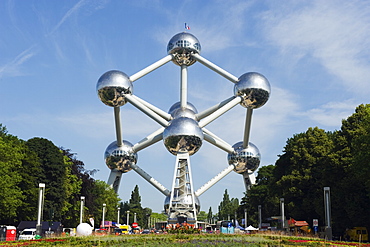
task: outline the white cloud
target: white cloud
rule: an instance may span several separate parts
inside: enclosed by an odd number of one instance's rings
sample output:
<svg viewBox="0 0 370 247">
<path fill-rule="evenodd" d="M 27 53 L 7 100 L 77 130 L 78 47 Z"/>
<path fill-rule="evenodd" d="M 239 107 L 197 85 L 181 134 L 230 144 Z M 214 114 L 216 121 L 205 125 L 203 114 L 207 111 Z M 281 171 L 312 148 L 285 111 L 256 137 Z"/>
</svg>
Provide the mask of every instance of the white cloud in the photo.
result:
<svg viewBox="0 0 370 247">
<path fill-rule="evenodd" d="M 280 15 L 271 11 L 264 14 L 266 36 L 274 44 L 278 46 L 286 53 L 303 56 L 309 55 L 318 60 L 327 71 L 338 78 L 347 88 L 356 93 L 361 94 L 366 94 L 370 91 L 367 80 L 370 76 L 370 64 L 367 59 L 370 53 L 368 48 L 370 44 L 370 7 L 365 1 L 357 1 L 345 2 L 338 4 L 338 1 L 313 1 L 311 4 L 303 6 L 298 10 L 294 8 L 286 8 L 282 7 Z M 290 6 L 292 2 L 287 2 L 285 6 Z"/>
</svg>

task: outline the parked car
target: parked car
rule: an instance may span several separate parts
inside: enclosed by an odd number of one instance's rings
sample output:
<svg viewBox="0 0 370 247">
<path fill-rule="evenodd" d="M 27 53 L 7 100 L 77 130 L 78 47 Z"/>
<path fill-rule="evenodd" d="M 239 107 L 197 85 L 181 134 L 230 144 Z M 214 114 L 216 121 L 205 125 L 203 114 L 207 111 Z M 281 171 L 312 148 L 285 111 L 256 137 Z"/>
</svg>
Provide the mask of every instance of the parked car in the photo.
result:
<svg viewBox="0 0 370 247">
<path fill-rule="evenodd" d="M 36 238 L 36 228 L 27 228 L 29 229 L 25 229 L 22 231 L 21 232 L 18 239 L 21 240 L 31 240 Z"/>
</svg>

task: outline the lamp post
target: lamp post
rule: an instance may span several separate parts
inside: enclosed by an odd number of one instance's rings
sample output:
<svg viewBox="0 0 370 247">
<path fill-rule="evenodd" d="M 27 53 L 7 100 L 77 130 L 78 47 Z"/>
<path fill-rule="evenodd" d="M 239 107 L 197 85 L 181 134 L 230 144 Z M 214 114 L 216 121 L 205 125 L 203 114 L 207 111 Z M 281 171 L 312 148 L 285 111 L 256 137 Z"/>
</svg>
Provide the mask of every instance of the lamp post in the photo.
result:
<svg viewBox="0 0 370 247">
<path fill-rule="evenodd" d="M 285 219 L 284 204 L 284 198 L 280 198 L 281 210 L 281 214 L 282 226 L 283 231 L 285 227 Z"/>
<path fill-rule="evenodd" d="M 127 214 L 127 225 L 129 225 L 129 217 L 130 211 L 128 209 Z"/>
<path fill-rule="evenodd" d="M 134 213 L 134 222 L 136 222 L 136 213 Z"/>
<path fill-rule="evenodd" d="M 105 223 L 105 213 L 106 205 L 104 202 L 103 206 L 102 221 L 102 228 L 106 227 L 105 226 L 104 221 Z"/>
<path fill-rule="evenodd" d="M 331 210 L 330 193 L 330 187 L 324 187 L 324 198 L 325 216 L 325 221 L 326 229 L 325 227 L 326 236 L 328 240 L 332 240 L 332 236 L 331 219 Z"/>
<path fill-rule="evenodd" d="M 41 237 L 42 231 L 42 224 L 41 226 L 42 216 L 43 208 L 44 196 L 45 184 L 43 183 L 39 183 L 39 193 L 38 210 L 38 215 L 36 229 L 36 235 L 40 235 Z"/>
<path fill-rule="evenodd" d="M 247 210 L 245 207 L 244 212 L 244 222 L 245 220 L 244 225 L 246 229 L 248 225 L 247 224 Z"/>
<path fill-rule="evenodd" d="M 81 196 L 81 200 L 80 213 L 80 225 L 82 223 L 83 219 L 83 215 L 84 203 L 85 197 L 83 196 Z"/>
<path fill-rule="evenodd" d="M 263 227 L 262 226 L 262 222 L 261 207 L 263 206 L 259 205 L 258 204 L 258 208 L 259 222 L 259 228 Z"/>
<path fill-rule="evenodd" d="M 117 225 L 119 225 L 120 213 L 120 209 L 118 206 L 117 213 Z"/>
</svg>

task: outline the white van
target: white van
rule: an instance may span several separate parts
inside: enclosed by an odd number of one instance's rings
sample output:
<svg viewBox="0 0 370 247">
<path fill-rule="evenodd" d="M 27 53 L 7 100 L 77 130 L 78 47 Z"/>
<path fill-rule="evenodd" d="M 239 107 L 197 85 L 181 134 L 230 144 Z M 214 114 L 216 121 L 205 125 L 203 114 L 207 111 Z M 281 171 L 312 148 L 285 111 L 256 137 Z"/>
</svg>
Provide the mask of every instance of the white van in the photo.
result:
<svg viewBox="0 0 370 247">
<path fill-rule="evenodd" d="M 25 229 L 22 231 L 21 232 L 18 239 L 21 240 L 31 240 L 35 239 L 36 235 L 36 228 L 27 228 L 29 229 Z"/>
</svg>

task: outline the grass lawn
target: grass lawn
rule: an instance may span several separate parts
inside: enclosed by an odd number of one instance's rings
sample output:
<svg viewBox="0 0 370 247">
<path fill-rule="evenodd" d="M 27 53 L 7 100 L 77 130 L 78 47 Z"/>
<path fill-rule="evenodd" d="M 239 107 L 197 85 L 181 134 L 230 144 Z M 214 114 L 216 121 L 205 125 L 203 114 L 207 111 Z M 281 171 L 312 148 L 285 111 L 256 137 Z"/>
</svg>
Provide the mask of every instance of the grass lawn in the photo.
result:
<svg viewBox="0 0 370 247">
<path fill-rule="evenodd" d="M 355 243 L 332 241 L 325 241 L 321 239 L 309 238 L 301 238 L 278 235 L 252 234 L 254 235 L 240 234 L 148 234 L 144 235 L 123 235 L 119 236 L 111 235 L 104 236 L 70 237 L 45 239 L 26 241 L 20 241 L 0 242 L 0 247 L 21 246 L 33 247 L 34 246 L 73 246 L 84 247 L 107 246 L 111 247 L 120 246 L 159 246 L 163 247 L 172 246 L 245 246 L 256 247 L 265 246 L 269 247 L 280 246 L 323 246 L 332 247 L 336 246 L 341 247 L 349 247 L 353 246 L 370 247 L 370 244 L 360 243 Z"/>
</svg>

